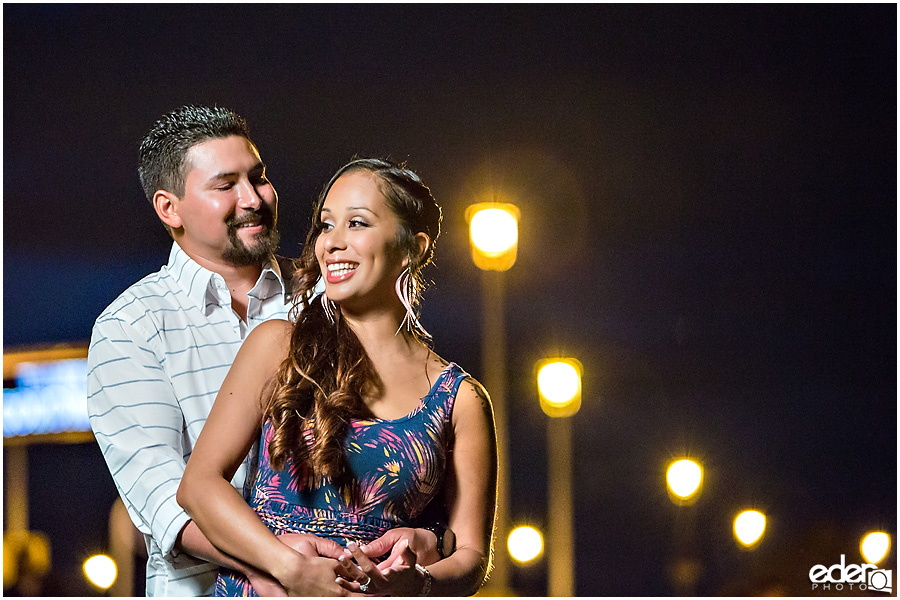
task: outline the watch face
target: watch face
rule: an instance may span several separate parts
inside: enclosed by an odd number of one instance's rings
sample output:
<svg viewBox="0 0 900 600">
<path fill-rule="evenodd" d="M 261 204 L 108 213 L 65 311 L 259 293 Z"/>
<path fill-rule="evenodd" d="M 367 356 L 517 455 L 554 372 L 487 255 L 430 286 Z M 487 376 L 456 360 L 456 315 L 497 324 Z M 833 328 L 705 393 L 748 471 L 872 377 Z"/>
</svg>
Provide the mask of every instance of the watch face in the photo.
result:
<svg viewBox="0 0 900 600">
<path fill-rule="evenodd" d="M 449 529 L 444 531 L 442 538 L 442 553 L 444 557 L 450 556 L 455 550 L 455 535 L 453 531 Z"/>
</svg>

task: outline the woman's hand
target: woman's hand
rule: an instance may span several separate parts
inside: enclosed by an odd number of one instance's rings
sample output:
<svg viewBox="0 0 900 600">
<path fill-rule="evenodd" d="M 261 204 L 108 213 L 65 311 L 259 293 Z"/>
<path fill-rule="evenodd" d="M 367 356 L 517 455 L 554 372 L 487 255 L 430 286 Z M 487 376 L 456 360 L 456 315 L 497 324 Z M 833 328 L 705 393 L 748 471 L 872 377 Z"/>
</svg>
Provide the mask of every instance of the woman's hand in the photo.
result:
<svg viewBox="0 0 900 600">
<path fill-rule="evenodd" d="M 393 566 L 400 556 L 400 546 L 405 541 L 407 545 L 416 555 L 418 563 L 427 566 L 435 563 L 441 558 L 437 550 L 437 538 L 434 532 L 426 529 L 417 529 L 405 527 L 397 527 L 389 530 L 379 538 L 361 546 L 362 551 L 372 560 L 390 552 L 390 555 L 378 566 L 382 569 Z"/>
<path fill-rule="evenodd" d="M 417 554 L 411 550 L 406 539 L 397 544 L 397 557 L 390 566 L 383 567 L 374 563 L 356 544 L 351 542 L 347 546 L 347 553 L 341 558 L 341 564 L 350 575 L 351 579 L 342 578 L 338 580 L 345 591 L 364 593 L 371 595 L 417 596 L 425 585 L 425 576 L 416 569 Z M 355 559 L 355 565 L 349 558 Z"/>
</svg>

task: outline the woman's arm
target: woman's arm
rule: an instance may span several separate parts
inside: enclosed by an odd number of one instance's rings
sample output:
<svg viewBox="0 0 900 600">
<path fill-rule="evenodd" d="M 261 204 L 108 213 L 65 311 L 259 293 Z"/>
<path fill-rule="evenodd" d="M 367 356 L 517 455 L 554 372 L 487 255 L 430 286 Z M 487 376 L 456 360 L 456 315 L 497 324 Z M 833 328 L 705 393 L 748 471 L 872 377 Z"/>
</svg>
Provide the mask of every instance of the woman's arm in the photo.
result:
<svg viewBox="0 0 900 600">
<path fill-rule="evenodd" d="M 427 568 L 434 579 L 430 596 L 473 595 L 482 585 L 490 567 L 493 528 L 497 497 L 497 474 L 498 466 L 497 447 L 493 411 L 488 394 L 480 383 L 469 377 L 460 386 L 455 402 L 452 418 L 455 435 L 452 462 L 448 467 L 447 504 L 450 510 L 449 526 L 456 534 L 456 549 L 452 555 Z"/>
<path fill-rule="evenodd" d="M 220 389 L 213 407 L 195 446 L 178 490 L 177 500 L 213 545 L 224 552 L 275 577 L 291 595 L 339 595 L 344 591 L 335 581 L 337 562 L 331 559 L 306 557 L 280 542 L 262 522 L 229 481 L 249 451 L 258 434 L 262 416 L 261 393 L 270 384 L 282 360 L 288 353 L 291 325 L 287 321 L 275 320 L 260 324 L 248 335 Z"/>
<path fill-rule="evenodd" d="M 454 596 L 474 594 L 482 584 L 490 566 L 491 542 L 497 495 L 497 450 L 492 407 L 488 395 L 482 386 L 471 377 L 460 384 L 455 403 L 452 419 L 455 439 L 451 462 L 447 467 L 447 505 L 450 511 L 449 527 L 456 533 L 456 549 L 452 555 L 427 567 L 432 580 L 428 596 Z M 391 567 L 387 573 L 381 572 L 355 544 L 349 544 L 348 549 L 367 575 L 372 578 L 370 590 L 380 593 L 411 596 L 419 595 L 427 583 L 425 575 L 415 568 L 416 554 L 406 548 L 401 549 L 404 560 Z M 349 582 L 344 584 L 348 590 L 359 591 L 358 584 Z"/>
</svg>

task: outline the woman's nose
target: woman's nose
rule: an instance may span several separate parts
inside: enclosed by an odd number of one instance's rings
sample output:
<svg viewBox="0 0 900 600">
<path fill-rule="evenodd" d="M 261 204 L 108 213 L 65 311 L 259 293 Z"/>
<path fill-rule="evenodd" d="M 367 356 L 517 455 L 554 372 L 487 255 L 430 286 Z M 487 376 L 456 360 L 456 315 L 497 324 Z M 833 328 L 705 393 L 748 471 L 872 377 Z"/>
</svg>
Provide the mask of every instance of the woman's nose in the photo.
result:
<svg viewBox="0 0 900 600">
<path fill-rule="evenodd" d="M 334 228 L 327 232 L 326 242 L 325 246 L 327 251 L 332 252 L 346 248 L 345 237 L 340 229 L 341 228 Z"/>
</svg>

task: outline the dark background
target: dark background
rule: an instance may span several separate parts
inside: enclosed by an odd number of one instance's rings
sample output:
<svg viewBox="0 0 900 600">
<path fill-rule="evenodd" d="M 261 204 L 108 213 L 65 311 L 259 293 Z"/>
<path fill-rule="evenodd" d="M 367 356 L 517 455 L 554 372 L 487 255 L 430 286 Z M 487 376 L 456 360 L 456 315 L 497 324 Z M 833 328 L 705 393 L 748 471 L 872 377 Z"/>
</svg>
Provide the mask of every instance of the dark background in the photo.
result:
<svg viewBox="0 0 900 600">
<path fill-rule="evenodd" d="M 314 197 L 331 173 L 354 154 L 390 156 L 416 168 L 444 207 L 445 221 L 422 318 L 441 354 L 480 376 L 481 279 L 468 254 L 464 208 L 495 189 L 521 208 L 519 259 L 507 277 L 512 520 L 547 527 L 545 418 L 538 407 L 533 364 L 551 353 L 578 357 L 585 366 L 583 406 L 575 420 L 576 565 L 577 595 L 665 595 L 674 591 L 665 571 L 675 555 L 675 530 L 694 518 L 694 547 L 703 567 L 698 593 L 810 593 L 808 570 L 817 563 L 859 562 L 858 539 L 868 529 L 883 528 L 896 537 L 897 6 L 879 5 L 4 5 L 3 347 L 88 340 L 94 318 L 126 287 L 166 262 L 171 242 L 141 191 L 136 172 L 139 140 L 159 116 L 185 103 L 219 104 L 245 115 L 279 195 L 283 254 L 298 255 Z M 95 444 L 31 447 L 31 526 L 52 536 L 54 569 L 72 594 L 85 594 L 79 565 L 88 552 L 106 545 L 106 519 L 116 491 Z M 702 497 L 687 513 L 668 501 L 663 478 L 667 461 L 684 453 L 700 458 L 707 471 Z M 738 551 L 729 528 L 738 507 L 761 507 L 769 517 L 767 535 L 755 553 Z M 546 595 L 546 560 L 513 569 L 512 588 L 524 595 Z"/>
</svg>

